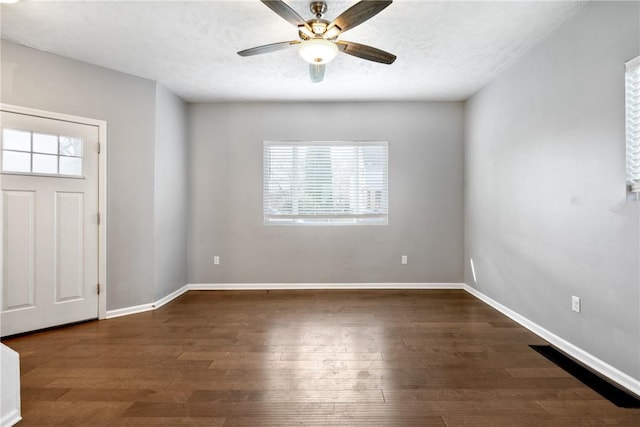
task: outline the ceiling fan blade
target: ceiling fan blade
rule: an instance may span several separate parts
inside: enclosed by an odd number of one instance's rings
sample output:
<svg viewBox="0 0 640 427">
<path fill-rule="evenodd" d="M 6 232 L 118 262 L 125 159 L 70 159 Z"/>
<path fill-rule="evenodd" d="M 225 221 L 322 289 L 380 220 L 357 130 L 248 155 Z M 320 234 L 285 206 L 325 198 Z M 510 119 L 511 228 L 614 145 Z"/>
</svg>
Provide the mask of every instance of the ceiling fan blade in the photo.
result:
<svg viewBox="0 0 640 427">
<path fill-rule="evenodd" d="M 325 64 L 309 64 L 309 68 L 310 78 L 312 83 L 316 83 L 320 82 L 324 79 L 325 71 Z"/>
<path fill-rule="evenodd" d="M 280 16 L 290 23 L 297 27 L 301 26 L 305 26 L 311 29 L 304 19 L 294 10 L 289 6 L 281 0 L 261 0 L 264 4 Z"/>
<path fill-rule="evenodd" d="M 296 45 L 302 43 L 298 40 L 293 40 L 295 41 L 290 41 L 274 43 L 260 46 L 236 52 L 241 56 L 246 57 L 280 50 L 285 49 L 291 46 Z"/>
<path fill-rule="evenodd" d="M 391 64 L 396 60 L 396 56 L 387 52 L 370 46 L 346 41 L 337 41 L 340 50 L 347 54 L 367 60 L 385 64 Z"/>
<path fill-rule="evenodd" d="M 380 12 L 392 3 L 392 0 L 364 0 L 357 3 L 353 6 L 345 11 L 340 15 L 328 26 L 327 31 L 333 27 L 338 26 L 342 33 L 366 21 Z"/>
</svg>

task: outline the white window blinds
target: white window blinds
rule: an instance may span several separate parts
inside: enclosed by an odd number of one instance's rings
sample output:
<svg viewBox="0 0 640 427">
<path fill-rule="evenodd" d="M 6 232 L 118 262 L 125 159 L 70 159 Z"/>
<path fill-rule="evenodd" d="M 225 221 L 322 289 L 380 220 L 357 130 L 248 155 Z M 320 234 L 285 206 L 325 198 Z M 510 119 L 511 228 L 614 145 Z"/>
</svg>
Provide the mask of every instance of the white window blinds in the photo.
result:
<svg viewBox="0 0 640 427">
<path fill-rule="evenodd" d="M 263 211 L 265 224 L 386 224 L 388 212 L 388 142 L 287 142 L 265 141 L 263 154 L 264 166 Z"/>
<path fill-rule="evenodd" d="M 626 115 L 626 174 L 627 184 L 631 192 L 640 192 L 640 56 L 626 63 L 625 83 Z"/>
</svg>

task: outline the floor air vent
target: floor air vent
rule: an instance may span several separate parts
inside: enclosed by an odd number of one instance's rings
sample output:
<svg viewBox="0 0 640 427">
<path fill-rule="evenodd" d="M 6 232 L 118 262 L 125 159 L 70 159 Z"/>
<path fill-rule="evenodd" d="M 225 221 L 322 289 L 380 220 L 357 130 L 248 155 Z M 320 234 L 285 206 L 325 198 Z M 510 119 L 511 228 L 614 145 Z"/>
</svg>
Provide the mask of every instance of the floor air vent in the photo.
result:
<svg viewBox="0 0 640 427">
<path fill-rule="evenodd" d="M 584 367 L 551 346 L 547 345 L 530 345 L 531 348 L 538 352 L 596 392 L 617 406 L 625 408 L 640 408 L 640 400 L 631 394 L 617 387 Z"/>
</svg>

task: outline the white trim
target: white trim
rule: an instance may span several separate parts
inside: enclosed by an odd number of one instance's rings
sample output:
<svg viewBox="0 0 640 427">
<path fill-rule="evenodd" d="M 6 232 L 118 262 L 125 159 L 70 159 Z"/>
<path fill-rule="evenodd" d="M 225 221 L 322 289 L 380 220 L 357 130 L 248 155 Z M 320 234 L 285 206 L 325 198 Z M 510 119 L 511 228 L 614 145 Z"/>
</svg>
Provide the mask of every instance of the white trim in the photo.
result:
<svg viewBox="0 0 640 427">
<path fill-rule="evenodd" d="M 16 409 L 4 416 L 0 422 L 0 426 L 3 427 L 9 427 L 13 426 L 23 419 L 22 418 L 20 414 L 20 412 Z"/>
<path fill-rule="evenodd" d="M 98 298 L 98 319 L 106 318 L 107 268 L 107 121 L 84 117 L 13 105 L 11 104 L 0 103 L 0 110 L 20 114 L 81 124 L 94 126 L 98 128 L 98 140 L 100 147 L 98 170 L 98 209 L 101 219 L 98 229 L 98 281 L 101 286 L 101 292 Z"/>
<path fill-rule="evenodd" d="M 513 320 L 580 362 L 611 380 L 627 390 L 640 396 L 640 380 L 636 379 L 612 366 L 582 349 L 549 331 L 541 326 L 494 300 L 471 286 L 465 285 L 464 289 L 469 293 Z"/>
<path fill-rule="evenodd" d="M 43 118 L 82 124 L 91 125 L 98 127 L 107 123 L 105 121 L 84 117 L 42 110 L 29 107 L 24 107 L 10 104 L 2 103 L 0 107 L 3 111 Z"/>
<path fill-rule="evenodd" d="M 184 285 L 184 286 L 160 299 L 151 303 L 111 310 L 108 310 L 105 315 L 106 320 L 118 317 L 150 311 L 157 309 L 161 307 L 190 290 L 188 285 Z"/>
<path fill-rule="evenodd" d="M 348 290 L 353 290 L 357 289 L 366 290 L 379 290 L 404 289 L 408 290 L 435 289 L 464 289 L 464 283 L 258 283 L 236 284 L 201 283 L 187 285 L 190 290 L 339 290 L 343 289 Z"/>
<path fill-rule="evenodd" d="M 99 251 L 98 268 L 98 280 L 100 285 L 101 291 L 99 295 L 98 318 L 102 319 L 106 318 L 107 306 L 107 285 L 108 281 L 107 276 L 107 226 L 108 222 L 107 195 L 107 145 L 107 123 L 103 122 L 99 127 L 99 145 L 100 149 L 99 156 L 98 199 L 98 211 L 100 215 L 100 222 L 98 228 Z"/>
<path fill-rule="evenodd" d="M 639 56 L 630 60 L 625 63 L 625 70 L 628 71 L 635 69 L 640 67 L 640 56 Z"/>
<path fill-rule="evenodd" d="M 183 287 L 158 300 L 154 303 L 152 304 L 154 309 L 155 309 L 159 308 L 168 303 L 172 301 L 178 297 L 189 291 L 189 285 L 184 285 Z"/>
<path fill-rule="evenodd" d="M 121 309 L 107 310 L 105 319 L 110 319 L 123 316 L 141 313 L 147 311 L 151 311 L 155 309 L 154 303 L 149 303 L 147 304 L 143 304 L 135 306 L 120 308 Z"/>
</svg>

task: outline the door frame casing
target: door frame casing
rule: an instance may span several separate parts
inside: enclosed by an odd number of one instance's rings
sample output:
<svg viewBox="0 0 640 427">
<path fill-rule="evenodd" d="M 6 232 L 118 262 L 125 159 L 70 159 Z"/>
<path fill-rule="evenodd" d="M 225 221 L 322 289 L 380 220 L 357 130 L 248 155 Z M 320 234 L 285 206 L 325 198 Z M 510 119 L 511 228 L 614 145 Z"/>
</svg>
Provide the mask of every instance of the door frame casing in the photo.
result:
<svg viewBox="0 0 640 427">
<path fill-rule="evenodd" d="M 0 110 L 4 112 L 15 113 L 47 119 L 57 120 L 98 127 L 98 141 L 100 149 L 98 155 L 98 213 L 100 217 L 98 228 L 98 282 L 100 286 L 100 292 L 98 296 L 98 319 L 106 319 L 107 283 L 107 160 L 107 121 L 60 113 L 8 104 L 0 103 Z M 3 197 L 0 197 L 0 223 L 4 224 L 3 211 Z M 4 259 L 3 252 L 4 248 L 0 244 L 0 272 L 4 268 L 2 264 Z M 3 285 L 4 274 L 0 274 L 0 289 Z M 0 227 L 0 241 L 3 241 L 3 231 L 4 227 Z M 0 291 L 0 299 L 3 295 Z"/>
</svg>

